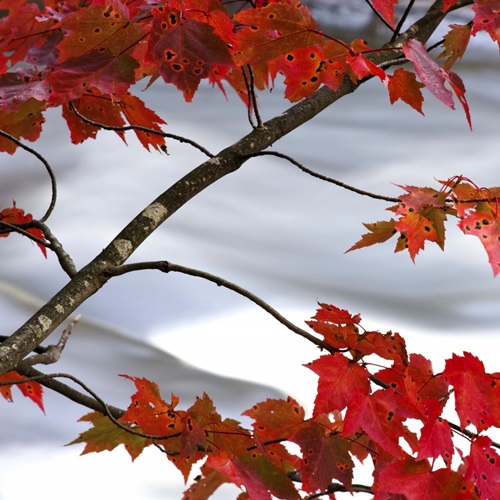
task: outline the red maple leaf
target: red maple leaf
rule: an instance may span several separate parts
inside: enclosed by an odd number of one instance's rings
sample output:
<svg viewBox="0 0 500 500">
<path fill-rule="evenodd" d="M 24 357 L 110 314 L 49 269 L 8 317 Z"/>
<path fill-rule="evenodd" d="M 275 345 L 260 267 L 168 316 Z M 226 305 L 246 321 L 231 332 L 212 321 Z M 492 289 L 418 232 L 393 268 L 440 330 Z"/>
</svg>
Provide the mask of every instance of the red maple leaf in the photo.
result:
<svg viewBox="0 0 500 500">
<path fill-rule="evenodd" d="M 497 0 L 475 0 L 474 4 L 472 8 L 475 13 L 475 16 L 473 22 L 472 35 L 474 35 L 478 32 L 483 30 L 487 32 L 494 41 L 500 43 L 499 31 L 500 29 L 500 21 L 498 18 L 498 4 Z"/>
<path fill-rule="evenodd" d="M 143 433 L 158 436 L 172 435 L 178 433 L 181 426 L 181 421 L 175 409 L 178 403 L 178 398 L 172 394 L 172 400 L 170 404 L 166 403 L 161 397 L 159 389 L 156 383 L 152 382 L 145 378 L 132 377 L 125 375 L 120 375 L 123 377 L 133 381 L 138 391 L 131 397 L 132 403 L 120 420 L 138 426 Z"/>
<path fill-rule="evenodd" d="M 129 87 L 135 82 L 135 70 L 139 65 L 137 61 L 127 54 L 122 54 L 115 57 L 109 49 L 101 51 L 96 50 L 67 60 L 53 67 L 52 72 L 46 81 L 52 86 L 52 92 L 49 102 L 53 105 L 65 104 L 71 100 L 77 99 L 83 95 L 87 89 L 94 87 L 104 94 L 117 98 L 124 96 L 128 91 Z"/>
<path fill-rule="evenodd" d="M 498 402 L 500 398 L 500 387 L 493 376 L 486 373 L 482 362 L 470 353 L 464 352 L 463 356 L 453 355 L 451 359 L 447 360 L 443 374 L 454 388 L 455 404 L 461 427 L 466 428 L 471 422 L 480 432 L 492 426 L 500 427 L 500 406 Z"/>
<path fill-rule="evenodd" d="M 427 412 L 428 410 L 427 420 L 421 430 L 421 435 L 418 444 L 419 445 L 417 459 L 432 458 L 437 458 L 440 456 L 444 459 L 447 466 L 451 466 L 451 459 L 454 453 L 454 447 L 451 433 L 451 429 L 447 421 L 440 417 L 443 409 L 442 406 L 437 399 L 433 399 L 426 402 Z"/>
<path fill-rule="evenodd" d="M 255 405 L 241 414 L 256 420 L 253 424 L 254 432 L 255 437 L 262 441 L 268 441 L 288 439 L 290 435 L 296 432 L 298 427 L 304 422 L 304 409 L 292 398 L 288 396 L 287 400 L 279 399 L 268 399 Z"/>
<path fill-rule="evenodd" d="M 414 73 L 408 71 L 402 68 L 397 68 L 392 75 L 388 75 L 386 82 L 385 82 L 389 92 L 389 96 L 391 104 L 400 99 L 412 107 L 423 115 L 422 105 L 424 100 L 422 93 L 420 89 L 424 87 L 423 83 L 418 82 Z"/>
<path fill-rule="evenodd" d="M 427 460 L 416 460 L 409 457 L 402 460 L 388 464 L 381 472 L 377 481 L 373 486 L 378 495 L 390 493 L 393 495 L 376 497 L 380 498 L 396 498 L 395 494 L 404 495 L 405 500 L 423 500 L 428 499 L 451 500 L 471 500 L 477 498 L 474 492 L 472 483 L 465 481 L 462 475 L 449 469 L 440 469 L 433 472 Z"/>
<path fill-rule="evenodd" d="M 472 441 L 470 453 L 470 456 L 465 458 L 465 479 L 475 482 L 482 498 L 487 498 L 494 499 L 500 497 L 500 457 L 497 453 L 491 446 L 492 442 L 491 439 L 485 436 L 480 436 Z"/>
<path fill-rule="evenodd" d="M 303 459 L 301 469 L 303 490 L 310 492 L 326 490 L 328 485 L 335 479 L 339 481 L 351 492 L 354 464 L 349 452 L 350 443 L 346 440 L 341 438 L 337 433 L 332 432 L 321 422 L 309 421 L 295 434 L 291 440 L 300 446 Z"/>
<path fill-rule="evenodd" d="M 470 128 L 472 128 L 468 104 L 465 97 L 465 88 L 462 81 L 459 76 L 452 72 L 441 67 L 430 57 L 422 43 L 417 40 L 413 39 L 403 45 L 402 49 L 407 59 L 413 62 L 416 73 L 420 80 L 436 98 L 452 109 L 454 109 L 454 102 L 452 92 L 445 87 L 445 82 L 449 83 L 457 96 L 464 109 Z"/>
<path fill-rule="evenodd" d="M 359 324 L 361 320 L 361 316 L 359 314 L 353 315 L 346 310 L 341 309 L 331 304 L 319 303 L 321 309 L 317 309 L 316 313 L 313 319 L 320 321 L 324 321 L 338 325 L 342 325 Z"/>
<path fill-rule="evenodd" d="M 394 4 L 398 4 L 398 0 L 373 0 L 372 4 L 374 9 L 383 17 L 392 28 L 394 28 Z"/>
<path fill-rule="evenodd" d="M 313 416 L 316 416 L 323 413 L 330 413 L 336 410 L 341 411 L 346 407 L 352 398 L 356 389 L 366 396 L 369 392 L 370 387 L 369 378 L 370 374 L 366 369 L 353 362 L 341 353 L 335 353 L 332 355 L 325 355 L 306 365 L 310 369 L 319 376 L 317 394 L 315 399 Z"/>
<path fill-rule="evenodd" d="M 33 219 L 32 215 L 24 212 L 24 210 L 17 208 L 14 200 L 12 208 L 7 208 L 0 211 L 0 222 L 7 223 L 16 226 L 20 226 L 31 223 Z M 43 241 L 46 241 L 43 233 L 40 229 L 33 227 L 29 227 L 24 229 L 30 234 Z M 47 249 L 42 243 L 35 242 L 42 252 L 46 259 L 47 257 Z M 0 224 L 0 237 L 8 237 L 12 232 L 1 232 L 3 228 Z"/>
<path fill-rule="evenodd" d="M 211 25 L 194 19 L 182 19 L 178 10 L 158 7 L 152 10 L 153 18 L 152 28 L 148 43 L 148 50 L 146 57 L 157 66 L 165 82 L 175 84 L 177 88 L 183 92 L 186 101 L 191 101 L 202 78 L 207 78 L 213 65 L 226 66 L 232 66 L 233 62 L 226 42 L 217 35 Z"/>
<path fill-rule="evenodd" d="M 290 2 L 271 2 L 262 7 L 244 10 L 234 16 L 234 21 L 246 27 L 237 32 L 234 54 L 236 64 L 240 66 L 267 61 L 278 58 L 280 55 L 290 53 L 297 49 L 321 44 L 322 36 L 316 32 L 317 26 L 311 15 L 309 9 L 297 0 L 290 0 Z"/>
<path fill-rule="evenodd" d="M 24 396 L 30 399 L 37 404 L 42 411 L 45 412 L 43 402 L 43 388 L 37 381 L 28 381 L 21 384 L 16 384 L 16 386 Z M 5 385 L 0 386 L 0 394 L 7 400 L 12 402 L 13 400 L 11 389 L 13 385 L 8 382 L 23 380 L 28 377 L 21 375 L 15 371 L 10 371 L 0 376 L 0 382 L 8 384 Z"/>
<path fill-rule="evenodd" d="M 481 242 L 487 253 L 489 262 L 495 277 L 500 273 L 500 212 L 495 215 L 490 211 L 470 211 L 468 216 L 464 217 L 458 224 L 459 228 L 466 234 L 476 236 Z"/>
<path fill-rule="evenodd" d="M 416 445 L 416 439 L 402 423 L 407 418 L 416 418 L 420 416 L 411 403 L 391 389 L 382 389 L 368 396 L 359 390 L 355 390 L 348 405 L 344 421 L 343 436 L 345 437 L 362 430 L 376 443 L 395 458 L 401 459 L 407 455 L 400 446 L 399 441 L 401 437 L 405 438 L 413 449 Z"/>
</svg>

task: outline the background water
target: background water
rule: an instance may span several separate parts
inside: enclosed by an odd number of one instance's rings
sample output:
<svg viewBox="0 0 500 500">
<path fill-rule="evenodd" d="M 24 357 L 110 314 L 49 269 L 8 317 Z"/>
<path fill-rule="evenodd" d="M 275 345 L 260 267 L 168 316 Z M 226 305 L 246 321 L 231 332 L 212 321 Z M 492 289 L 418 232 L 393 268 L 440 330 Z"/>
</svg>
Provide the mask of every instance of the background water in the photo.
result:
<svg viewBox="0 0 500 500">
<path fill-rule="evenodd" d="M 445 253 L 431 246 L 412 263 L 407 253 L 393 254 L 393 242 L 343 255 L 365 230 L 361 223 L 388 218 L 387 203 L 365 198 L 313 179 L 282 160 L 259 157 L 192 200 L 149 239 L 131 260 L 164 259 L 209 271 L 251 290 L 299 324 L 312 315 L 319 299 L 362 314 L 371 328 L 400 330 L 412 348 L 437 361 L 466 347 L 486 360 L 488 371 L 498 371 L 495 355 L 500 315 L 498 279 L 494 280 L 479 240 L 465 236 L 450 222 Z M 55 370 L 70 372 L 80 377 L 110 403 L 125 406 L 133 387 L 115 375 L 119 373 L 150 377 L 159 383 L 165 396 L 178 393 L 188 406 L 195 394 L 209 393 L 225 416 L 237 416 L 257 400 L 290 392 L 310 409 L 315 378 L 299 365 L 317 356 L 317 351 L 242 298 L 196 278 L 145 272 L 114 279 L 79 310 L 84 315 Z M 498 186 L 499 94 L 498 52 L 477 48 L 457 70 L 465 81 L 475 131 L 470 133 L 462 110 L 451 111 L 426 93 L 425 118 L 400 102 L 390 107 L 386 91 L 378 80 L 367 84 L 273 146 L 273 150 L 289 154 L 312 169 L 362 189 L 390 196 L 401 194 L 397 184 L 438 186 L 435 180 L 462 173 L 481 186 Z M 59 182 L 59 204 L 49 224 L 80 268 L 96 255 L 120 229 L 163 190 L 202 161 L 202 155 L 188 146 L 169 141 L 169 155 L 145 152 L 130 134 L 127 147 L 112 133 L 99 132 L 98 140 L 76 147 L 69 144 L 68 132 L 57 111 L 49 114 L 42 140 L 35 146 L 51 162 Z M 0 499 L 10 500 L 31 495 L 37 498 L 175 498 L 182 489 L 180 476 L 154 450 L 132 465 L 120 452 L 77 458 L 78 447 L 61 448 L 87 427 L 74 421 L 86 411 L 56 395 L 46 395 L 46 416 L 17 395 L 15 404 L 1 403 L 0 452 Z M 168 122 L 167 131 L 195 139 L 215 153 L 250 131 L 245 108 L 231 92 L 227 101 L 218 91 L 203 85 L 192 105 L 185 104 L 175 90 L 158 85 L 140 95 Z M 8 335 L 68 280 L 52 256 L 46 261 L 27 239 L 13 235 L 0 244 L 0 333 Z M 0 156 L 0 201 L 6 207 L 14 198 L 19 206 L 38 216 L 44 212 L 49 196 L 49 184 L 41 165 L 21 151 L 14 156 Z M 288 107 L 278 83 L 276 89 L 258 96 L 262 114 L 268 119 Z"/>
</svg>

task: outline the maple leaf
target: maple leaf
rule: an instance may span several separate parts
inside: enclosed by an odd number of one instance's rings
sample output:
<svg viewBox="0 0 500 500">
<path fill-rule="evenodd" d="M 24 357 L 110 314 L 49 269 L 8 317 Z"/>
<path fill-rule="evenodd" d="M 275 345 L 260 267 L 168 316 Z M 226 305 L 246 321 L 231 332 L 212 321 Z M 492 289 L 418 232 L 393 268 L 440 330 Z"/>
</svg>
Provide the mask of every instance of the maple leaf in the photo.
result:
<svg viewBox="0 0 500 500">
<path fill-rule="evenodd" d="M 398 3 L 398 0 L 373 0 L 372 4 L 374 9 L 383 17 L 392 28 L 394 28 L 394 5 Z"/>
<path fill-rule="evenodd" d="M 376 244 L 377 243 L 383 243 L 392 237 L 397 231 L 395 227 L 396 223 L 395 219 L 390 219 L 390 221 L 379 221 L 375 223 L 363 223 L 366 229 L 370 232 L 363 234 L 361 239 L 348 249 L 345 253 L 358 249 Z"/>
<path fill-rule="evenodd" d="M 465 479 L 475 482 L 482 498 L 499 498 L 500 494 L 500 457 L 497 453 L 491 446 L 492 442 L 490 438 L 486 436 L 481 436 L 472 440 L 470 456 L 466 458 L 465 463 L 466 468 L 465 473 Z"/>
<path fill-rule="evenodd" d="M 162 399 L 157 384 L 145 378 L 132 377 L 127 375 L 121 375 L 121 376 L 134 382 L 138 392 L 131 396 L 132 401 L 129 407 L 120 420 L 126 422 L 136 425 L 141 429 L 143 433 L 158 436 L 173 435 L 180 432 L 181 423 L 175 408 L 178 403 L 178 398 L 172 395 L 172 400 L 169 405 Z"/>
<path fill-rule="evenodd" d="M 83 95 L 87 89 L 94 87 L 104 94 L 108 94 L 114 98 L 119 98 L 125 95 L 130 87 L 135 81 L 135 70 L 138 66 L 138 62 L 126 53 L 115 57 L 108 48 L 102 51 L 93 51 L 67 60 L 53 67 L 53 71 L 47 79 L 53 90 L 49 102 L 53 105 L 65 104 L 69 101 L 77 99 Z"/>
<path fill-rule="evenodd" d="M 99 5 L 93 5 L 70 12 L 55 28 L 64 29 L 65 35 L 57 47 L 60 51 L 59 62 L 84 55 L 89 52 L 108 50 L 116 57 L 129 50 L 145 36 L 145 29 L 139 24 L 130 22 L 130 16 L 127 6 L 119 0 L 107 0 Z"/>
<path fill-rule="evenodd" d="M 364 431 L 372 440 L 397 459 L 405 458 L 406 454 L 399 444 L 399 438 L 403 437 L 411 444 L 408 430 L 402 423 L 407 418 L 419 418 L 418 411 L 403 397 L 391 389 L 381 389 L 368 396 L 359 390 L 355 390 L 348 405 L 344 420 L 343 437 L 348 436 L 360 430 Z"/>
<path fill-rule="evenodd" d="M 143 449 L 151 443 L 151 441 L 143 437 L 131 433 L 119 427 L 106 416 L 99 412 L 95 411 L 85 415 L 78 420 L 81 422 L 88 422 L 93 426 L 79 435 L 80 436 L 67 445 L 86 443 L 81 455 L 84 455 L 93 452 L 111 451 L 118 446 L 123 444 L 133 461 L 142 453 Z"/>
<path fill-rule="evenodd" d="M 417 76 L 433 95 L 449 108 L 454 109 L 454 102 L 452 92 L 445 87 L 445 82 L 448 82 L 457 96 L 465 112 L 469 127 L 472 128 L 468 104 L 465 97 L 465 88 L 462 81 L 459 76 L 449 70 L 444 69 L 437 64 L 428 54 L 423 44 L 417 40 L 413 39 L 403 45 L 402 49 L 407 59 L 413 62 Z"/>
<path fill-rule="evenodd" d="M 160 124 L 167 123 L 152 110 L 147 107 L 142 100 L 131 94 L 127 93 L 118 103 L 123 114 L 130 125 L 144 127 L 155 130 L 161 131 Z M 149 132 L 135 130 L 137 137 L 143 146 L 149 150 L 150 146 L 157 150 L 164 150 L 165 146 L 165 139 L 163 136 Z"/>
<path fill-rule="evenodd" d="M 421 431 L 421 435 L 418 444 L 419 445 L 417 457 L 418 461 L 425 458 L 438 458 L 440 455 L 444 460 L 447 466 L 451 466 L 451 459 L 454 452 L 454 448 L 451 431 L 448 421 L 440 417 L 443 409 L 441 405 L 437 399 L 433 399 L 426 402 L 426 407 L 428 412 L 427 419 Z"/>
<path fill-rule="evenodd" d="M 487 253 L 489 262 L 495 277 L 500 273 L 500 218 L 499 213 L 495 215 L 489 212 L 483 211 L 475 211 L 461 220 L 458 225 L 463 232 L 477 237 L 481 242 Z"/>
<path fill-rule="evenodd" d="M 500 43 L 499 31 L 500 29 L 500 21 L 498 18 L 498 2 L 495 0 L 475 0 L 474 4 L 472 8 L 475 14 L 473 22 L 472 35 L 474 35 L 480 31 L 486 31 L 495 42 Z"/>
<path fill-rule="evenodd" d="M 452 24 L 448 33 L 444 36 L 444 40 L 443 44 L 444 50 L 439 54 L 438 58 L 447 58 L 443 65 L 443 69 L 450 69 L 458 59 L 461 59 L 467 47 L 471 34 L 471 25 L 458 25 Z"/>
<path fill-rule="evenodd" d="M 463 357 L 453 354 L 452 358 L 447 360 L 443 374 L 454 388 L 455 404 L 461 427 L 466 428 L 471 422 L 480 432 L 492 426 L 500 427 L 500 407 L 498 403 L 500 396 L 500 388 L 494 378 L 485 372 L 483 363 L 476 357 L 465 351 Z"/>
<path fill-rule="evenodd" d="M 16 384 L 16 386 L 24 396 L 30 399 L 38 405 L 41 410 L 45 413 L 43 402 L 43 388 L 37 381 L 28 381 L 21 384 Z M 13 381 L 17 381 L 28 378 L 25 376 L 20 374 L 15 371 L 10 371 L 0 376 L 0 383 L 8 383 Z M 9 384 L 0 386 L 0 394 L 7 400 L 11 402 L 13 401 L 12 393 L 11 390 L 12 384 Z"/>
<path fill-rule="evenodd" d="M 0 222 L 2 222 L 17 226 L 20 226 L 31 223 L 33 219 L 32 215 L 24 212 L 24 210 L 17 208 L 14 200 L 12 208 L 7 208 L 0 211 Z M 33 227 L 29 227 L 24 229 L 30 234 L 43 241 L 46 241 L 43 233 L 40 229 Z M 42 243 L 35 242 L 36 244 L 42 252 L 45 258 L 47 258 L 47 249 Z M 0 232 L 0 237 L 7 237 L 12 233 L 8 232 Z M 2 229 L 0 224 L 0 230 Z"/>
<path fill-rule="evenodd" d="M 38 101 L 47 101 L 50 95 L 50 89 L 43 78 L 45 73 L 37 71 L 33 69 L 25 68 L 18 68 L 15 73 L 7 73 L 0 75 L 0 105 L 3 110 L 10 111 L 14 111 L 18 110 L 20 104 L 29 100 L 34 99 Z"/>
<path fill-rule="evenodd" d="M 262 441 L 271 441 L 281 439 L 287 439 L 291 434 L 296 432 L 297 428 L 304 422 L 304 409 L 292 398 L 288 396 L 287 400 L 279 399 L 268 399 L 255 405 L 241 414 L 256 420 L 253 424 L 254 432 L 255 437 Z"/>
<path fill-rule="evenodd" d="M 366 396 L 369 394 L 370 386 L 369 379 L 370 373 L 363 367 L 351 362 L 347 357 L 340 353 L 335 353 L 331 355 L 325 355 L 306 365 L 310 369 L 319 376 L 317 393 L 314 404 L 313 417 L 323 413 L 330 413 L 336 410 L 341 411 L 346 407 L 352 398 L 356 389 Z"/>
<path fill-rule="evenodd" d="M 11 135 L 17 139 L 23 138 L 32 142 L 37 140 L 40 136 L 42 129 L 42 125 L 45 121 L 42 112 L 47 108 L 44 102 L 31 98 L 19 104 L 16 108 L 11 111 L 0 109 L 0 129 Z M 0 136 L 0 150 L 12 154 L 17 150 L 17 145 L 6 137 Z"/>
<path fill-rule="evenodd" d="M 424 248 L 425 242 L 427 240 L 438 243 L 439 241 L 437 233 L 431 221 L 426 217 L 417 212 L 405 215 L 396 223 L 395 228 L 406 236 L 407 242 L 405 246 L 408 250 L 412 261 L 414 261 L 416 256 L 420 250 Z"/>
<path fill-rule="evenodd" d="M 288 3 L 279 3 L 271 2 L 262 7 L 245 10 L 234 15 L 234 22 L 246 26 L 237 33 L 234 51 L 234 58 L 237 65 L 253 64 L 278 58 L 280 55 L 290 53 L 297 49 L 321 44 L 322 36 L 316 32 L 317 26 L 311 15 L 309 9 L 297 0 L 292 0 Z"/>
<path fill-rule="evenodd" d="M 209 468 L 204 463 L 201 467 L 201 474 L 195 478 L 194 482 L 190 486 L 183 494 L 182 500 L 205 500 L 211 496 L 222 484 L 230 482 L 229 481 L 228 477 L 224 474 L 216 470 Z"/>
<path fill-rule="evenodd" d="M 207 466 L 213 468 L 226 475 L 232 482 L 238 486 L 244 486 L 249 497 L 253 500 L 272 500 L 273 496 L 282 499 L 298 500 L 300 497 L 291 480 L 283 469 L 276 465 L 266 456 L 256 450 L 245 452 L 239 455 L 229 458 L 222 453 L 216 454 L 211 454 L 207 460 Z"/>
<path fill-rule="evenodd" d="M 406 500 L 438 499 L 443 500 L 470 500 L 477 497 L 473 492 L 472 483 L 465 481 L 462 475 L 449 469 L 440 469 L 433 472 L 427 460 L 416 460 L 410 457 L 402 460 L 388 464 L 380 473 L 378 479 L 374 485 L 374 489 L 378 494 L 391 493 L 392 495 L 379 498 L 394 498 L 394 494 L 403 495 Z"/>
<path fill-rule="evenodd" d="M 295 434 L 291 440 L 300 446 L 302 452 L 303 460 L 301 469 L 303 490 L 310 492 L 326 490 L 328 485 L 335 479 L 341 482 L 352 493 L 352 483 L 354 463 L 349 453 L 349 442 L 335 433 L 329 432 L 323 423 L 310 421 Z"/>
<path fill-rule="evenodd" d="M 333 305 L 329 304 L 319 303 L 321 309 L 317 309 L 315 316 L 312 318 L 319 321 L 325 321 L 339 325 L 359 324 L 361 320 L 361 316 L 359 314 L 353 315 L 346 310 L 341 309 Z"/>
<path fill-rule="evenodd" d="M 109 126 L 122 127 L 125 123 L 120 113 L 120 107 L 109 97 L 103 94 L 96 88 L 87 89 L 80 98 L 70 102 L 74 108 L 83 116 L 95 122 Z M 81 119 L 67 103 L 63 107 L 62 114 L 68 126 L 71 136 L 71 141 L 75 144 L 80 144 L 85 140 L 90 138 L 95 139 L 100 128 Z M 125 141 L 124 132 L 116 132 L 120 138 Z"/>
<path fill-rule="evenodd" d="M 388 89 L 390 102 L 393 104 L 400 99 L 409 105 L 423 115 L 422 105 L 424 100 L 421 90 L 425 85 L 417 81 L 415 74 L 402 68 L 397 68 L 393 74 L 387 76 L 386 85 Z"/>
<path fill-rule="evenodd" d="M 185 100 L 190 102 L 202 78 L 206 78 L 209 74 L 212 65 L 233 66 L 233 61 L 225 41 L 215 34 L 214 29 L 211 25 L 192 19 L 181 20 L 179 11 L 162 7 L 152 9 L 153 19 L 152 29 L 148 43 L 147 58 L 156 64 L 165 82 L 172 83 L 183 92 Z"/>
</svg>

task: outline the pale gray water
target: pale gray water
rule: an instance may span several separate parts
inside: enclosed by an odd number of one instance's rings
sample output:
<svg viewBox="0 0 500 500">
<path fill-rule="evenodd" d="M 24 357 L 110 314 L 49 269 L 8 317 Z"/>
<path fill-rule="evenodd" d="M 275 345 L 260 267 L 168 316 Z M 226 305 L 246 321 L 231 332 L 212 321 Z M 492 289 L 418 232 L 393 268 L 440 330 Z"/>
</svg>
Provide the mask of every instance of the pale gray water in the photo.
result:
<svg viewBox="0 0 500 500">
<path fill-rule="evenodd" d="M 343 255 L 365 230 L 361 223 L 388 218 L 387 203 L 363 198 L 315 180 L 280 160 L 264 158 L 252 161 L 186 205 L 140 250 L 133 260 L 167 259 L 218 274 L 243 286 L 266 299 L 279 310 L 314 312 L 316 300 L 331 302 L 400 330 L 404 326 L 448 339 L 452 350 L 455 337 L 498 330 L 500 280 L 494 280 L 481 243 L 449 226 L 446 252 L 430 247 L 412 264 L 407 254 L 393 254 L 393 242 Z M 363 189 L 394 196 L 401 192 L 393 184 L 436 185 L 433 180 L 463 173 L 481 186 L 498 185 L 499 71 L 488 63 L 470 61 L 461 73 L 466 85 L 475 130 L 471 134 L 460 106 L 453 112 L 426 94 L 425 118 L 401 103 L 391 107 L 381 82 L 371 82 L 274 146 L 275 150 L 285 152 L 313 169 Z M 128 388 L 115 374 L 124 372 L 159 379 L 166 398 L 171 391 L 189 394 L 216 391 L 221 406 L 234 416 L 273 391 L 222 380 L 187 368 L 178 362 L 126 339 L 122 334 L 143 341 L 163 335 L 165 345 L 186 342 L 176 336 L 182 327 L 242 310 L 258 311 L 240 297 L 191 277 L 158 275 L 152 272 L 117 278 L 80 309 L 86 319 L 111 327 L 117 334 L 92 324 L 76 330 L 59 369 L 78 372 L 94 389 L 116 403 L 127 400 Z M 36 146 L 53 165 L 59 180 L 60 200 L 50 226 L 80 267 L 99 252 L 122 226 L 153 198 L 203 159 L 197 151 L 170 141 L 170 156 L 143 152 L 131 135 L 128 149 L 111 133 L 99 132 L 98 140 L 76 147 L 69 145 L 68 134 L 60 120 L 48 120 L 42 142 Z M 193 138 L 215 152 L 237 140 L 249 130 L 244 107 L 231 93 L 229 103 L 216 91 L 203 86 L 193 104 L 185 105 L 174 90 L 156 87 L 142 96 L 169 122 L 168 131 Z M 46 420 L 18 396 L 14 406 L 3 403 L 0 439 L 10 463 L 37 464 L 33 432 L 40 432 L 56 446 L 67 442 L 86 427 L 73 421 L 84 412 L 72 404 L 48 398 Z M 46 261 L 24 238 L 12 236 L 0 242 L 0 279 L 42 298 L 50 297 L 66 280 L 52 256 Z M 289 352 L 304 349 L 304 342 L 277 328 L 286 340 L 268 354 L 265 334 L 258 341 L 241 334 L 237 323 L 223 333 L 228 342 L 215 344 L 209 331 L 196 337 L 189 349 L 209 359 L 222 353 L 246 371 L 233 376 L 249 378 L 259 364 L 259 351 L 286 362 Z M 22 152 L 14 157 L 0 156 L 0 201 L 6 207 L 14 197 L 19 205 L 37 215 L 44 211 L 48 197 L 48 183 L 40 165 Z M 2 333 L 8 333 L 34 310 L 11 292 L 1 292 Z M 287 107 L 278 89 L 259 97 L 264 116 L 269 118 Z M 0 499 L 11 500 L 14 465 L 0 468 Z M 106 491 L 106 498 L 118 498 L 119 481 L 105 477 L 113 489 Z M 147 498 L 161 498 L 162 484 L 151 494 L 151 483 L 144 481 Z M 64 475 L 71 478 L 80 462 L 74 461 Z M 70 490 L 61 489 L 59 498 L 52 490 L 50 499 L 66 498 Z M 211 364 L 213 370 L 225 371 L 219 360 Z M 95 358 L 106 361 L 107 367 L 94 367 Z M 291 380 L 289 392 L 297 385 Z"/>
</svg>

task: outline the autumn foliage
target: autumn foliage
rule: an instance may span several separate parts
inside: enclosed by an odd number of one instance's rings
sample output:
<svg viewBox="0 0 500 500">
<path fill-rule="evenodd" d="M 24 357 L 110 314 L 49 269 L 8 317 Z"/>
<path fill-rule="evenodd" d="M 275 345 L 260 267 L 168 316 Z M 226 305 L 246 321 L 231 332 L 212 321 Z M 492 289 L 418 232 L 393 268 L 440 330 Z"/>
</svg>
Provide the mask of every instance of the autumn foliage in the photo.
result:
<svg viewBox="0 0 500 500">
<path fill-rule="evenodd" d="M 470 37 L 484 31 L 495 43 L 499 43 L 498 0 L 440 1 L 433 4 L 439 15 L 471 3 L 471 22 L 449 26 L 436 61 L 425 44 L 415 38 L 392 44 L 402 30 L 394 13 L 398 0 L 372 0 L 371 7 L 395 34 L 384 47 L 370 47 L 364 40 L 343 41 L 323 32 L 307 7 L 296 0 L 260 0 L 236 3 L 217 0 L 134 0 L 78 0 L 37 2 L 2 0 L 0 24 L 0 151 L 10 154 L 41 137 L 46 109 L 60 107 L 74 144 L 95 138 L 101 129 L 113 130 L 125 141 L 127 132 L 132 130 L 145 149 L 167 152 L 165 121 L 131 92 L 138 83 L 147 88 L 157 80 L 174 85 L 189 103 L 194 100 L 201 81 L 206 80 L 225 93 L 234 90 L 257 122 L 253 128 L 262 128 L 255 93 L 283 81 L 285 98 L 294 103 L 309 98 L 322 86 L 337 92 L 346 82 L 357 85 L 375 76 L 387 90 L 390 103 L 401 100 L 423 115 L 424 88 L 450 109 L 460 103 L 468 125 L 473 128 L 464 82 L 451 68 L 465 53 Z M 359 315 L 323 303 L 309 322 L 313 340 L 323 352 L 306 366 L 319 377 L 311 416 L 293 398 L 262 401 L 242 413 L 253 421 L 251 430 L 219 414 L 206 393 L 190 405 L 174 396 L 166 402 L 154 381 L 122 375 L 136 386 L 129 407 L 117 418 L 108 411 L 94 411 L 80 419 L 91 426 L 72 442 L 85 444 L 83 453 L 98 452 L 124 445 L 134 461 L 147 446 L 157 445 L 187 481 L 195 466 L 201 466 L 200 473 L 184 494 L 185 500 L 207 498 L 225 482 L 241 487 L 240 499 L 335 498 L 335 492 L 369 492 L 377 499 L 449 499 L 500 498 L 500 458 L 488 431 L 500 426 L 500 373 L 487 373 L 481 361 L 470 353 L 453 354 L 437 374 L 430 361 L 420 354 L 408 353 L 401 334 L 364 330 Z M 347 252 L 396 238 L 395 252 L 407 250 L 412 261 L 429 241 L 444 249 L 446 221 L 453 218 L 465 235 L 477 236 L 486 251 L 494 276 L 500 273 L 500 187 L 478 187 L 472 180 L 458 176 L 438 182 L 436 187 L 401 186 L 402 194 L 391 202 L 389 220 L 363 224 L 368 231 Z M 32 239 L 45 255 L 55 247 L 43 224 L 50 214 L 36 220 L 9 200 L 1 202 L 12 207 L 0 209 L 0 238 L 16 232 Z M 353 471 L 359 462 L 373 466 L 373 484 L 362 486 L 353 483 Z M 43 409 L 41 384 L 28 378 L 18 389 Z M 11 401 L 11 385 L 26 377 L 11 370 L 0 378 L 2 396 Z M 389 70 L 394 64 L 407 62 L 408 67 Z"/>
</svg>

